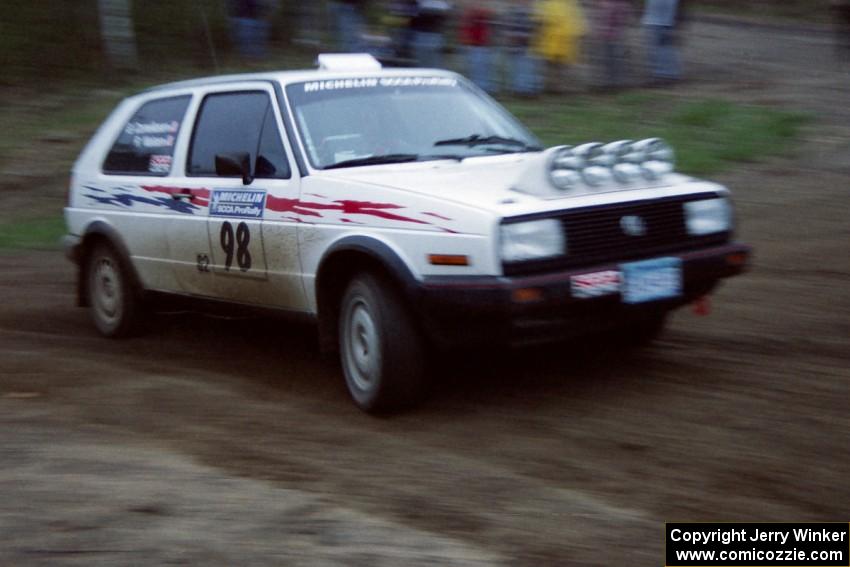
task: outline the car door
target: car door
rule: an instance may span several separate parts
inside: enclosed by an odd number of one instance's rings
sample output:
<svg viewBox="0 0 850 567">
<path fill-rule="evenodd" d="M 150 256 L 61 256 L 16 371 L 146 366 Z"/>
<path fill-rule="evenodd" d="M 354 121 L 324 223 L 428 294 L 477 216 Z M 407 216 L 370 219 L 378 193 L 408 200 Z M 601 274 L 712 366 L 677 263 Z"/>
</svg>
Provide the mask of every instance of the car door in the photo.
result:
<svg viewBox="0 0 850 567">
<path fill-rule="evenodd" d="M 186 219 L 201 213 L 201 209 L 187 202 L 173 198 L 168 187 L 172 185 L 173 163 L 178 139 L 182 139 L 184 119 L 192 98 L 188 93 L 175 93 L 151 98 L 145 98 L 131 110 L 102 164 L 101 173 L 89 179 L 81 179 L 82 194 L 90 208 L 98 209 L 98 216 L 116 228 L 129 252 L 145 288 L 172 291 L 178 287 L 169 264 L 168 242 L 166 236 L 170 225 L 179 219 Z"/>
<path fill-rule="evenodd" d="M 206 190 L 205 197 L 208 201 L 206 231 L 209 255 L 197 261 L 193 271 L 187 270 L 183 277 L 187 290 L 231 301 L 297 310 L 304 303 L 297 244 L 297 225 L 293 222 L 268 222 L 265 217 L 269 199 L 298 199 L 299 179 L 293 174 L 290 151 L 282 135 L 281 118 L 271 85 L 257 82 L 237 89 L 213 90 L 205 93 L 199 107 L 186 163 L 186 177 L 196 188 Z M 247 153 L 250 169 L 250 179 L 223 170 L 217 160 Z"/>
</svg>

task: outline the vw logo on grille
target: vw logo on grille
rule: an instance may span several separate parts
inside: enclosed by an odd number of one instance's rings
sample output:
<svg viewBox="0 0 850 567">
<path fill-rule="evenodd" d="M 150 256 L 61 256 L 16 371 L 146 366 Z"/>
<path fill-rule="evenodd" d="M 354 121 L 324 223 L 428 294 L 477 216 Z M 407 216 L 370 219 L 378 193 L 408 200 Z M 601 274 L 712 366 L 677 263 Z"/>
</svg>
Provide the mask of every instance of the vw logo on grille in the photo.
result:
<svg viewBox="0 0 850 567">
<path fill-rule="evenodd" d="M 647 232 L 647 228 L 645 220 L 641 217 L 636 215 L 627 215 L 620 218 L 620 227 L 626 235 L 633 236 L 644 236 Z"/>
</svg>

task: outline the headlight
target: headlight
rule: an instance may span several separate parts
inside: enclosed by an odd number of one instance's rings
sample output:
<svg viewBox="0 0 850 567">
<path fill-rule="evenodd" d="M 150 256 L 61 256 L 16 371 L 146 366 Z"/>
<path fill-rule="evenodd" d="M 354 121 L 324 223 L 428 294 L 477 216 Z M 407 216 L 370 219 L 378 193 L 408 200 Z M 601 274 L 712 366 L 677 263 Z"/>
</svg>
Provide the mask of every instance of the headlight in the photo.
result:
<svg viewBox="0 0 850 567">
<path fill-rule="evenodd" d="M 501 225 L 501 257 L 504 262 L 514 262 L 546 258 L 562 255 L 566 253 L 566 240 L 560 221 L 553 219 L 540 220 L 506 224 Z"/>
<path fill-rule="evenodd" d="M 691 235 L 704 235 L 727 231 L 731 229 L 732 213 L 729 201 L 723 197 L 711 199 L 687 202 L 684 205 L 687 231 Z"/>
</svg>

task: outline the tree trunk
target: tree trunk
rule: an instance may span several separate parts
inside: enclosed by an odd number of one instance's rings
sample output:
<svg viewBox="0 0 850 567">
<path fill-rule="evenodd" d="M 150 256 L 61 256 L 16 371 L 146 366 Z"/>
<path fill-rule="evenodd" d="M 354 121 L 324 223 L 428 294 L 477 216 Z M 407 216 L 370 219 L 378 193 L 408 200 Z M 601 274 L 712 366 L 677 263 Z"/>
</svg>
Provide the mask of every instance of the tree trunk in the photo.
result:
<svg viewBox="0 0 850 567">
<path fill-rule="evenodd" d="M 105 54 L 111 66 L 118 69 L 133 70 L 137 68 L 138 62 L 132 12 L 132 0 L 98 0 L 101 33 Z"/>
</svg>

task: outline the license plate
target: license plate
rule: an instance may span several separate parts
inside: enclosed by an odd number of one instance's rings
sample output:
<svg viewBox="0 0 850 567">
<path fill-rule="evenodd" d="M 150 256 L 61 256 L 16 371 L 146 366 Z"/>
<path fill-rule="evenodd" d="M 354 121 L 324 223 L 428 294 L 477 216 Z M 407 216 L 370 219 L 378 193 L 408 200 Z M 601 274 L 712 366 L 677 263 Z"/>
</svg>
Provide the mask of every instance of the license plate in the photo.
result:
<svg viewBox="0 0 850 567">
<path fill-rule="evenodd" d="M 623 302 L 629 304 L 634 304 L 679 297 L 682 293 L 681 258 L 668 257 L 644 261 L 624 264 L 621 267 L 623 278 L 622 289 L 621 293 Z"/>
</svg>

